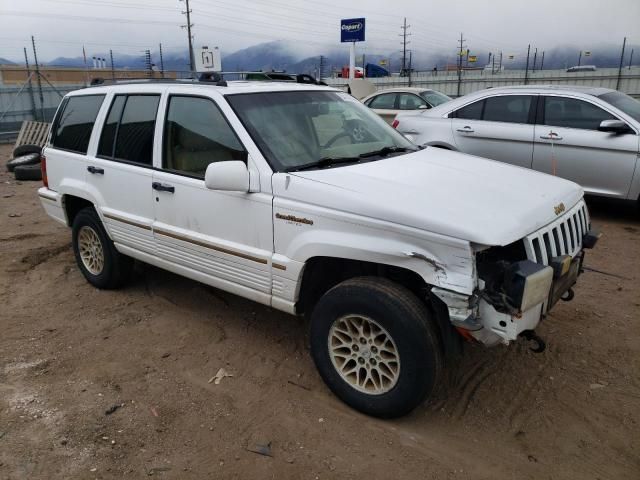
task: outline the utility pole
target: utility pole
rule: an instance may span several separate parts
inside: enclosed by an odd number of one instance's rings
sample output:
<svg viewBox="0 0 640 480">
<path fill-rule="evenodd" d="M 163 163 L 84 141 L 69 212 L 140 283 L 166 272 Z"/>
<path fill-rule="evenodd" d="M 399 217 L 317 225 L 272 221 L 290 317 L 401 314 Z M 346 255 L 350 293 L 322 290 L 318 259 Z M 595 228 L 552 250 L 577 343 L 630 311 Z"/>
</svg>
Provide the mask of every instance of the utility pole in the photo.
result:
<svg viewBox="0 0 640 480">
<path fill-rule="evenodd" d="M 405 16 L 403 25 L 401 26 L 403 33 L 399 35 L 404 38 L 403 39 L 402 43 L 403 47 L 403 51 L 402 64 L 401 76 L 406 75 L 406 60 L 407 46 L 410 42 L 406 38 L 412 34 L 406 32 L 409 27 L 410 29 L 410 25 L 407 25 L 407 21 Z"/>
<path fill-rule="evenodd" d="M 528 83 L 528 73 L 529 67 L 530 49 L 530 44 L 528 45 L 527 56 L 525 73 L 524 84 L 527 85 Z"/>
<path fill-rule="evenodd" d="M 539 70 L 542 70 L 543 68 L 544 61 L 545 51 L 543 51 L 542 54 L 541 62 Z"/>
<path fill-rule="evenodd" d="M 535 48 L 533 63 L 532 72 L 535 72 L 536 68 L 537 54 L 537 48 Z"/>
<path fill-rule="evenodd" d="M 626 37 L 624 37 L 619 66 L 619 70 L 618 75 L 616 86 L 616 90 L 620 89 L 619 88 L 621 78 L 622 68 L 626 43 Z"/>
<path fill-rule="evenodd" d="M 503 53 L 501 50 L 500 54 L 499 67 L 498 69 L 501 73 L 502 69 L 502 63 L 503 57 Z"/>
<path fill-rule="evenodd" d="M 581 66 L 581 63 L 582 51 L 580 51 L 579 54 L 578 66 Z"/>
<path fill-rule="evenodd" d="M 320 57 L 319 68 L 319 79 L 321 82 L 324 76 L 325 62 L 325 58 L 322 54 Z"/>
<path fill-rule="evenodd" d="M 29 95 L 30 95 L 32 115 L 34 120 L 37 120 L 36 113 L 36 108 L 34 95 L 31 78 L 31 73 L 29 64 L 28 59 L 26 47 L 23 47 L 25 60 L 26 71 L 27 75 L 28 87 Z"/>
<path fill-rule="evenodd" d="M 44 101 L 42 89 L 39 65 L 37 57 L 37 53 L 35 43 L 34 36 L 31 36 L 32 44 L 34 55 L 34 60 L 39 94 L 40 104 L 41 116 L 42 122 L 45 122 L 44 109 Z"/>
<path fill-rule="evenodd" d="M 115 73 L 114 66 L 113 53 L 111 49 L 110 50 L 110 64 L 111 68 L 112 80 L 115 80 Z"/>
<path fill-rule="evenodd" d="M 410 49 L 409 54 L 409 60 L 408 79 L 408 86 L 411 87 L 412 85 L 412 77 L 411 79 L 412 73 L 412 52 Z"/>
<path fill-rule="evenodd" d="M 164 78 L 164 67 L 163 58 L 162 45 L 160 42 L 159 47 L 160 65 L 161 77 Z"/>
<path fill-rule="evenodd" d="M 153 77 L 153 73 L 151 59 L 151 53 L 149 49 L 148 49 L 144 51 L 144 53 L 145 69 L 148 77 Z"/>
<path fill-rule="evenodd" d="M 632 65 L 632 61 L 634 52 L 634 49 L 632 49 L 631 52 L 629 63 L 628 69 L 630 70 Z"/>
<path fill-rule="evenodd" d="M 458 67 L 458 76 L 457 95 L 459 98 L 461 90 L 462 68 L 462 64 L 463 50 L 465 47 L 463 34 L 461 33 L 459 42 Z"/>
<path fill-rule="evenodd" d="M 492 75 L 495 74 L 495 55 L 493 55 L 492 68 Z"/>
<path fill-rule="evenodd" d="M 191 18 L 190 16 L 192 12 L 189 5 L 189 0 L 184 0 L 186 4 L 186 11 L 183 11 L 182 14 L 186 14 L 187 21 L 187 25 L 182 25 L 181 28 L 187 28 L 188 37 L 189 55 L 189 59 L 190 71 L 193 75 L 195 70 L 194 65 L 193 39 L 191 29 L 195 25 L 191 23 Z"/>
</svg>

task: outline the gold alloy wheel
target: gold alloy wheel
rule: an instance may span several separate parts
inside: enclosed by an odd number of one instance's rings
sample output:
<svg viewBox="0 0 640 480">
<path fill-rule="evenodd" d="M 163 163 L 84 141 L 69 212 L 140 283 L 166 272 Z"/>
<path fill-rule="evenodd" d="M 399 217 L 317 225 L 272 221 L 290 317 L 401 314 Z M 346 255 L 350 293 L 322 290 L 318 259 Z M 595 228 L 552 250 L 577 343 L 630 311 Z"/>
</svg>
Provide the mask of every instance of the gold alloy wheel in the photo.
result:
<svg viewBox="0 0 640 480">
<path fill-rule="evenodd" d="M 88 226 L 84 226 L 80 228 L 78 235 L 78 246 L 80 257 L 85 268 L 93 275 L 98 275 L 103 272 L 104 264 L 104 250 L 102 244 L 98 235 L 94 229 Z"/>
<path fill-rule="evenodd" d="M 329 332 L 328 341 L 329 354 L 334 367 L 341 377 L 355 389 L 361 392 L 372 395 L 379 395 L 389 392 L 397 383 L 400 372 L 400 359 L 397 347 L 391 336 L 385 329 L 372 319 L 365 316 L 351 314 L 339 318 L 334 322 Z"/>
</svg>

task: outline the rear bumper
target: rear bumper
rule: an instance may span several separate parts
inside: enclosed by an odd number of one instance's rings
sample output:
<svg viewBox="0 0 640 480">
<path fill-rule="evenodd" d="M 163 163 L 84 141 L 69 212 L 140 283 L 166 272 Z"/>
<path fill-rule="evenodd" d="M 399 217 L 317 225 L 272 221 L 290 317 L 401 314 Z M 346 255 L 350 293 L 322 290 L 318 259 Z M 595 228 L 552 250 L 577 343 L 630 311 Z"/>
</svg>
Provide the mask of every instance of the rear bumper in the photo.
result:
<svg viewBox="0 0 640 480">
<path fill-rule="evenodd" d="M 38 188 L 38 194 L 42 206 L 47 214 L 54 219 L 67 226 L 67 221 L 62 201 L 62 196 L 56 192 L 45 187 Z"/>
</svg>

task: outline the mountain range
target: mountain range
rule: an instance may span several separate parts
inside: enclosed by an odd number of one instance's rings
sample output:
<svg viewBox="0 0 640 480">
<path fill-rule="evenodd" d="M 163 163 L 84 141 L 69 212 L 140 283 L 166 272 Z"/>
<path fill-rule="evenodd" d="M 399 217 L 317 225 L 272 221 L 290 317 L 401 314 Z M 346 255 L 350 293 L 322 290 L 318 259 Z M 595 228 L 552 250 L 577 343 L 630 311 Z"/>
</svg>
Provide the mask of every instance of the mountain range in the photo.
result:
<svg viewBox="0 0 640 480">
<path fill-rule="evenodd" d="M 347 47 L 329 49 L 314 56 L 305 56 L 296 51 L 293 45 L 283 40 L 259 44 L 222 56 L 223 70 L 230 71 L 284 70 L 290 72 L 316 74 L 320 66 L 320 59 L 322 54 L 325 76 L 333 69 L 339 69 L 349 61 Z M 412 65 L 415 70 L 430 70 L 437 66 L 440 70 L 449 63 L 454 63 L 457 58 L 455 52 L 446 54 L 441 51 L 430 51 L 424 48 L 412 56 Z M 544 65 L 545 69 L 564 68 L 578 64 L 579 48 L 560 46 L 545 52 Z M 617 67 L 620 60 L 620 46 L 604 45 L 582 57 L 582 64 L 591 64 L 601 67 Z M 163 53 L 164 69 L 170 71 L 188 71 L 188 54 L 185 52 Z M 370 63 L 378 63 L 384 59 L 394 72 L 401 69 L 401 52 L 389 56 L 374 54 L 366 54 L 363 60 L 359 54 L 357 64 Z M 142 69 L 146 66 L 143 56 L 114 54 L 114 64 L 116 68 Z M 78 57 L 59 57 L 45 63 L 51 66 L 84 67 L 83 57 Z M 525 69 L 526 54 L 521 54 L 512 59 L 508 59 L 508 52 L 504 52 L 503 61 L 505 68 Z M 488 63 L 489 51 L 479 50 L 470 53 L 478 58 L 476 65 L 482 66 Z M 624 65 L 628 63 L 631 50 L 640 51 L 640 45 L 627 45 Z M 93 56 L 106 58 L 109 66 L 109 53 L 95 52 L 87 59 L 90 68 Z M 151 51 L 152 63 L 160 67 L 160 59 L 157 51 Z M 20 63 L 0 58 L 0 64 Z M 534 51 L 532 47 L 530 58 L 530 68 L 533 64 Z M 537 66 L 540 66 L 542 52 L 538 52 Z"/>
</svg>

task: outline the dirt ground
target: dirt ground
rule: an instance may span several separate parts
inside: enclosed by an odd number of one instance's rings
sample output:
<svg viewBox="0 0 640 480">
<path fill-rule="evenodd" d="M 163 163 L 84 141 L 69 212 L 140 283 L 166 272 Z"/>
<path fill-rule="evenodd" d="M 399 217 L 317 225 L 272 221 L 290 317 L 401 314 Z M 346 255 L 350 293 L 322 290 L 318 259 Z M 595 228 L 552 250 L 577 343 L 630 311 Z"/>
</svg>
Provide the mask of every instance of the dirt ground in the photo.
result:
<svg viewBox="0 0 640 480">
<path fill-rule="evenodd" d="M 0 479 L 89 479 L 158 477 L 168 479 L 260 478 L 351 479 L 640 479 L 640 214 L 630 207 L 606 202 L 591 204 L 594 223 L 605 233 L 599 246 L 587 256 L 587 266 L 616 276 L 587 272 L 581 277 L 574 302 L 560 303 L 538 331 L 549 343 L 543 354 L 533 354 L 525 344 L 487 349 L 471 345 L 435 399 L 401 420 L 385 421 L 369 418 L 346 407 L 326 389 L 309 358 L 304 321 L 149 266 L 138 265 L 132 282 L 120 291 L 99 291 L 88 285 L 74 264 L 69 230 L 46 217 L 35 192 L 39 182 L 17 183 L 3 166 L 12 148 L 0 146 Z M 208 382 L 222 367 L 232 374 L 217 384 Z M 271 457 L 253 453 L 257 445 L 269 445 Z"/>
</svg>

